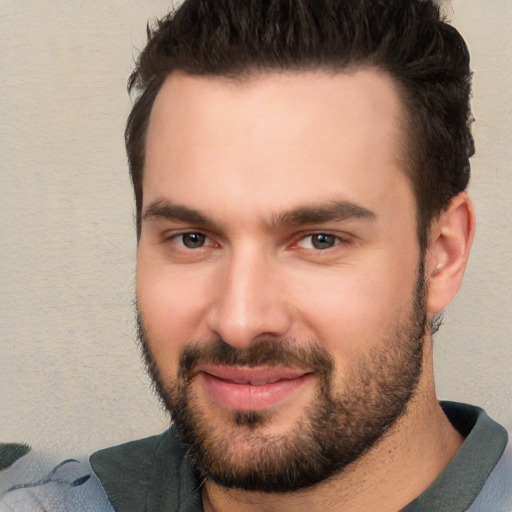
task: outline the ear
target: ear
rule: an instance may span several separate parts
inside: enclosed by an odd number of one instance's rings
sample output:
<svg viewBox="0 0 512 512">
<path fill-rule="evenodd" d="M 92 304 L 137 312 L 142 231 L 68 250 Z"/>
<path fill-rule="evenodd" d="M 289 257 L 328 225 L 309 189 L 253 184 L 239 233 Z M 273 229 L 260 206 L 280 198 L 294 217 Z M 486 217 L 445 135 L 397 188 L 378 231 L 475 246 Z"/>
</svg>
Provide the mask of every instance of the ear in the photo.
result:
<svg viewBox="0 0 512 512">
<path fill-rule="evenodd" d="M 474 235 L 475 227 L 474 213 L 471 201 L 467 193 L 463 192 L 453 198 L 450 204 L 431 225 L 430 237 L 426 255 L 426 278 L 428 285 L 428 291 L 427 310 L 429 314 L 435 314 L 445 309 L 455 296 L 460 288 Z"/>
</svg>

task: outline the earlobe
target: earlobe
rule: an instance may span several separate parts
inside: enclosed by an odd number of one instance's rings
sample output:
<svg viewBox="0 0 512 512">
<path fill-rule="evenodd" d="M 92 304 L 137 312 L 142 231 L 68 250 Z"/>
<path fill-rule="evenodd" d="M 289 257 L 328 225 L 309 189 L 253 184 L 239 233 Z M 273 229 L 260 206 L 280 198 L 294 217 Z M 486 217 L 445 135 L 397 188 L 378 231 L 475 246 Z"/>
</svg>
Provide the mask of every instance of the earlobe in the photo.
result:
<svg viewBox="0 0 512 512">
<path fill-rule="evenodd" d="M 466 192 L 462 192 L 453 198 L 449 205 L 432 224 L 431 228 L 429 245 L 427 249 L 425 270 L 428 289 L 427 311 L 431 314 L 438 313 L 448 306 L 459 290 L 469 255 L 475 229 L 475 220 L 471 200 Z"/>
</svg>

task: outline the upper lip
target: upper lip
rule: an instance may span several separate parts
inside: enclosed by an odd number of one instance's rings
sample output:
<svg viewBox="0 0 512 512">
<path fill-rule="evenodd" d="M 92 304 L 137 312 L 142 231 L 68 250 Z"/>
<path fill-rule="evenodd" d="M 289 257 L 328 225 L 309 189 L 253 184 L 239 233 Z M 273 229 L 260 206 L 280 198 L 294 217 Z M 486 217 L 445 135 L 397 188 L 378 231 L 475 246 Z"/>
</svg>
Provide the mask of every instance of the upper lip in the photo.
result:
<svg viewBox="0 0 512 512">
<path fill-rule="evenodd" d="M 280 367 L 274 367 L 260 366 L 256 367 L 240 366 L 206 365 L 202 365 L 198 370 L 220 379 L 237 384 L 249 384 L 258 385 L 275 383 L 281 380 L 289 380 L 301 377 L 312 372 L 303 369 Z"/>
</svg>

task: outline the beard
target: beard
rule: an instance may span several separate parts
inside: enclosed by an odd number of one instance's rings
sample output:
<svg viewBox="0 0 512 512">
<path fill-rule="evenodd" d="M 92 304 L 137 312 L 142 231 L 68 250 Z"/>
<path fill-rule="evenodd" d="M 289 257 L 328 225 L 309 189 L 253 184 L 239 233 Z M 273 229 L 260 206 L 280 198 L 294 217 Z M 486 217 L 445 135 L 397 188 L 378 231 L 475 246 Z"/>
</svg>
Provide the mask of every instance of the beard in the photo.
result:
<svg viewBox="0 0 512 512">
<path fill-rule="evenodd" d="M 138 316 L 138 332 L 143 355 L 156 392 L 171 415 L 175 430 L 186 448 L 194 472 L 200 481 L 209 479 L 223 487 L 262 492 L 292 492 L 312 486 L 338 474 L 377 444 L 404 413 L 417 388 L 422 371 L 423 347 L 427 324 L 425 283 L 421 264 L 419 275 L 409 309 L 369 352 L 360 357 L 357 365 L 344 375 L 342 382 L 337 382 L 334 360 L 324 348 L 312 342 L 307 345 L 282 337 L 264 339 L 246 348 L 238 349 L 219 339 L 212 343 L 190 343 L 180 354 L 177 376 L 172 379 L 162 379 L 140 312 Z M 193 389 L 196 368 L 203 364 L 246 366 L 277 366 L 310 369 L 317 378 L 316 394 L 293 427 L 283 434 L 272 434 L 265 431 L 266 424 L 271 426 L 274 414 L 270 411 L 233 411 L 224 413 L 221 425 L 201 406 Z"/>
</svg>

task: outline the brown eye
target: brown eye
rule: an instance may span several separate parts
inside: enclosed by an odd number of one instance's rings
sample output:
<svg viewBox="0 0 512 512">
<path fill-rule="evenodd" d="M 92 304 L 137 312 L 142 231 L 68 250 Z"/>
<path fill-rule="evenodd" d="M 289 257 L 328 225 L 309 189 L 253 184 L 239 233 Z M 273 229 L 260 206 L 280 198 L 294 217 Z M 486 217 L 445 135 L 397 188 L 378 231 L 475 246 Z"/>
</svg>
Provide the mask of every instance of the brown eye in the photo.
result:
<svg viewBox="0 0 512 512">
<path fill-rule="evenodd" d="M 184 233 L 180 235 L 181 241 L 184 247 L 191 249 L 199 248 L 205 245 L 206 237 L 203 233 L 190 232 L 192 233 Z"/>
</svg>

